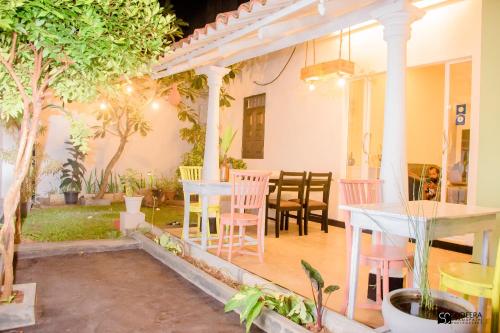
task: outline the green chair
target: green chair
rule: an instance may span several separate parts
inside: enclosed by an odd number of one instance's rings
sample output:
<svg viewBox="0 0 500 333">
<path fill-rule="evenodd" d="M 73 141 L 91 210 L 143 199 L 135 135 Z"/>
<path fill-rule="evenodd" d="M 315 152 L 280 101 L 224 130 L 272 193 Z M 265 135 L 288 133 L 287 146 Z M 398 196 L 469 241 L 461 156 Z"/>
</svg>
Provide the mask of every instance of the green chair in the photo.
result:
<svg viewBox="0 0 500 333">
<path fill-rule="evenodd" d="M 474 296 L 492 299 L 492 317 L 491 332 L 499 332 L 500 296 L 500 243 L 499 241 L 496 258 L 496 262 L 494 266 L 483 266 L 478 264 L 466 263 L 450 263 L 440 267 L 440 289 L 444 291 L 451 289 L 463 294 L 466 300 L 470 295 Z"/>
</svg>

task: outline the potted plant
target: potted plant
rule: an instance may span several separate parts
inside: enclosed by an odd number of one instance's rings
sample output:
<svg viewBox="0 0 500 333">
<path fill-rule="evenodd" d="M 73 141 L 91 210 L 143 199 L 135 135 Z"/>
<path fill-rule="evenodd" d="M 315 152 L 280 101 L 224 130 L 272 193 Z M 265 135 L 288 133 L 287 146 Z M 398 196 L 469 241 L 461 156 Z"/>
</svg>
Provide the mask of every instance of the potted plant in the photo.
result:
<svg viewBox="0 0 500 333">
<path fill-rule="evenodd" d="M 328 300 L 332 293 L 339 289 L 339 286 L 335 285 L 330 285 L 325 288 L 323 279 L 321 275 L 318 270 L 317 270 L 304 260 L 301 260 L 301 264 L 310 281 L 313 292 L 313 298 L 315 306 L 316 314 L 316 321 L 312 323 L 307 326 L 310 331 L 315 332 L 326 332 L 326 329 L 323 325 L 324 304 L 327 304 Z M 326 301 L 323 304 L 323 293 L 327 295 Z"/>
<path fill-rule="evenodd" d="M 229 126 L 225 129 L 221 138 L 220 139 L 220 151 L 221 155 L 220 172 L 220 179 L 223 183 L 229 181 L 229 177 L 230 165 L 227 154 L 233 142 L 236 135 L 237 131 L 233 131 L 232 127 Z"/>
<path fill-rule="evenodd" d="M 76 147 L 70 142 L 65 142 L 70 146 L 66 149 L 70 152 L 70 158 L 67 159 L 66 163 L 63 164 L 60 187 L 64 194 L 65 202 L 67 204 L 75 204 L 78 202 L 79 194 L 82 188 L 82 181 L 84 177 L 86 171 L 83 162 L 85 155 Z"/>
<path fill-rule="evenodd" d="M 140 189 L 140 185 L 139 174 L 137 171 L 130 169 L 126 169 L 125 174 L 120 177 L 121 184 L 124 190 L 125 196 L 124 195 L 125 200 L 126 210 L 127 213 L 136 213 L 140 212 L 143 196 L 137 195 L 138 190 Z"/>
<path fill-rule="evenodd" d="M 385 324 L 394 333 L 432 332 L 443 333 L 453 332 L 467 333 L 476 331 L 478 322 L 477 318 L 470 318 L 468 314 L 474 314 L 475 308 L 471 303 L 463 299 L 448 293 L 430 289 L 428 274 L 429 257 L 433 236 L 433 229 L 435 218 L 431 218 L 425 225 L 425 230 L 421 228 L 423 208 L 419 208 L 416 212 L 411 210 L 408 201 L 404 201 L 404 205 L 412 236 L 416 241 L 420 255 L 415 257 L 415 262 L 420 269 L 415 273 L 419 278 L 419 288 L 404 288 L 391 291 L 382 301 L 382 312 Z M 380 226 L 375 217 L 370 216 L 371 220 Z M 445 325 L 440 320 L 446 320 L 445 322 L 452 325 Z M 413 270 L 407 260 L 409 271 Z M 421 187 L 418 193 L 424 193 Z M 437 212 L 437 207 L 432 211 Z M 390 239 L 390 234 L 386 234 Z"/>
<path fill-rule="evenodd" d="M 158 185 L 162 190 L 166 201 L 170 201 L 174 200 L 177 191 L 179 187 L 179 182 L 177 178 L 178 177 L 173 176 L 169 178 L 167 177 L 163 177 L 159 180 Z"/>
</svg>

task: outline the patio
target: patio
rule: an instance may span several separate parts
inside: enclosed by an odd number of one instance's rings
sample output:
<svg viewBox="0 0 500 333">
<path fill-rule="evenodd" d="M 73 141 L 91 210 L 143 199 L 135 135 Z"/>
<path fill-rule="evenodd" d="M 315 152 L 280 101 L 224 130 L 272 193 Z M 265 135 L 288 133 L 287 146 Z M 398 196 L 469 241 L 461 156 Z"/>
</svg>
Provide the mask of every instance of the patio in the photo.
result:
<svg viewBox="0 0 500 333">
<path fill-rule="evenodd" d="M 338 312 L 342 311 L 347 291 L 345 287 L 346 281 L 346 260 L 345 229 L 331 226 L 327 234 L 321 231 L 319 223 L 310 223 L 310 233 L 306 236 L 298 236 L 298 228 L 294 220 L 291 220 L 289 231 L 281 232 L 279 238 L 274 237 L 274 223 L 270 223 L 269 233 L 265 240 L 265 250 L 264 263 L 260 263 L 255 257 L 240 255 L 234 257 L 233 263 L 249 271 L 308 298 L 312 297 L 311 290 L 300 264 L 300 259 L 305 259 L 318 269 L 324 277 L 327 284 L 332 283 L 340 286 L 340 290 L 333 295 L 328 302 L 327 307 Z M 367 302 L 366 295 L 368 283 L 369 266 L 361 266 L 359 275 L 357 305 L 354 319 L 374 328 L 383 326 L 384 322 L 380 311 L 360 308 L 359 305 Z M 432 247 L 430 259 L 430 276 L 431 287 L 435 288 L 439 286 L 438 266 L 450 262 L 467 262 L 471 259 L 470 255 Z M 362 234 L 362 246 L 369 246 L 371 239 L 371 234 Z M 181 228 L 168 229 L 168 232 L 180 237 L 181 233 Z M 215 254 L 215 248 L 209 251 Z M 224 252 L 221 258 L 226 258 Z"/>
<path fill-rule="evenodd" d="M 129 250 L 94 254 L 72 255 L 20 260 L 17 264 L 16 282 L 20 283 L 36 281 L 38 286 L 36 313 L 37 321 L 35 326 L 23 328 L 22 332 L 172 332 L 206 332 L 207 327 L 217 327 L 218 332 L 233 332 L 242 331 L 237 315 L 233 313 L 224 314 L 223 305 L 191 284 L 141 250 Z M 251 332 L 262 332 L 258 328 L 254 327 Z M 197 321 L 189 320 L 194 317 L 199 318 Z"/>
</svg>

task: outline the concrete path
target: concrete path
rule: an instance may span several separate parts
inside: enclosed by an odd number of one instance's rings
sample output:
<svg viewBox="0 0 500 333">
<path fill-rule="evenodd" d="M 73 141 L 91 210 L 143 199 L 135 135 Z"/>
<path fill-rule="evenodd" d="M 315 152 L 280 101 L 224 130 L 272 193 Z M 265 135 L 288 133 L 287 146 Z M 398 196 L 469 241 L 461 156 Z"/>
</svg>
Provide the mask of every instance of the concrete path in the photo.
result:
<svg viewBox="0 0 500 333">
<path fill-rule="evenodd" d="M 181 333 L 212 332 L 244 332 L 244 328 L 240 325 L 238 316 L 234 313 L 224 314 L 222 304 L 210 297 L 141 250 L 128 250 L 123 251 L 76 255 L 69 255 L 32 259 L 19 260 L 17 264 L 16 283 L 37 282 L 37 326 L 23 329 L 22 332 L 135 332 L 177 332 Z M 256 327 L 252 332 L 260 332 Z"/>
</svg>

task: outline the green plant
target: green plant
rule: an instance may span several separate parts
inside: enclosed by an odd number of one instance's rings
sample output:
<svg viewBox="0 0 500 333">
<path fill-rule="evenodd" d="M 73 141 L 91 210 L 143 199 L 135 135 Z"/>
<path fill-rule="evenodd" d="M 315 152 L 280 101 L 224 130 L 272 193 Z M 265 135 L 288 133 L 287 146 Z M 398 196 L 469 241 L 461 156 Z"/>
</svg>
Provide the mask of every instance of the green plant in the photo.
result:
<svg viewBox="0 0 500 333">
<path fill-rule="evenodd" d="M 182 255 L 183 251 L 182 247 L 178 242 L 174 241 L 172 237 L 166 234 L 163 234 L 159 237 L 155 237 L 155 242 L 167 250 L 175 255 Z"/>
<path fill-rule="evenodd" d="M 141 187 L 140 174 L 136 171 L 130 168 L 125 171 L 124 175 L 120 176 L 120 182 L 125 193 L 125 195 L 130 197 L 135 195 Z"/>
<path fill-rule="evenodd" d="M 228 126 L 224 131 L 221 137 L 220 138 L 220 151 L 221 159 L 223 160 L 227 160 L 227 154 L 232 144 L 237 133 L 237 131 L 233 131 L 232 127 Z"/>
<path fill-rule="evenodd" d="M 257 286 L 249 286 L 243 285 L 237 293 L 232 296 L 225 306 L 225 312 L 233 311 L 239 308 L 240 312 L 240 322 L 245 321 L 246 327 L 246 332 L 250 332 L 249 331 L 253 322 L 261 313 L 264 307 L 266 307 L 286 317 L 300 325 L 307 325 L 314 322 L 314 304 L 310 301 L 302 298 L 294 294 L 287 295 L 269 291 Z"/>
<path fill-rule="evenodd" d="M 7 299 L 11 296 L 14 277 L 13 261 L 14 251 L 15 217 L 22 182 L 26 177 L 41 120 L 50 107 L 49 100 L 78 101 L 90 101 L 96 96 L 98 89 L 111 85 L 125 77 L 130 77 L 147 71 L 156 58 L 168 51 L 168 46 L 180 32 L 175 15 L 164 12 L 157 1 L 147 0 L 116 0 L 112 1 L 98 0 L 94 1 L 84 0 L 9 0 L 0 2 L 0 107 L 1 119 L 7 122 L 14 120 L 19 124 L 19 141 L 11 184 L 3 200 L 4 221 L 0 234 L 0 253 L 3 257 L 4 275 L 1 299 Z M 86 147 L 80 137 L 72 137 L 72 141 Z M 72 134 L 78 135 L 86 133 L 76 130 Z"/>
<path fill-rule="evenodd" d="M 176 176 L 168 177 L 163 176 L 157 180 L 157 187 L 165 192 L 176 192 L 179 187 L 180 186 L 178 178 Z"/>
<path fill-rule="evenodd" d="M 241 159 L 237 159 L 232 157 L 228 157 L 227 160 L 227 162 L 231 165 L 233 169 L 247 169 L 247 165 L 245 161 Z"/>
<path fill-rule="evenodd" d="M 80 192 L 82 188 L 82 181 L 84 177 L 86 169 L 83 163 L 85 156 L 81 151 L 70 142 L 65 142 L 70 146 L 66 149 L 69 151 L 71 157 L 67 159 L 66 163 L 63 164 L 60 187 L 63 192 Z"/>
<path fill-rule="evenodd" d="M 301 260 L 301 264 L 310 281 L 312 290 L 313 298 L 315 306 L 316 312 L 316 322 L 312 329 L 319 332 L 323 329 L 323 324 L 322 320 L 324 312 L 324 306 L 327 302 L 332 293 L 339 289 L 339 286 L 335 285 L 330 285 L 325 288 L 324 286 L 325 284 L 323 279 L 321 275 L 318 270 L 317 270 L 304 260 Z M 324 292 L 327 296 L 325 303 L 323 303 L 323 294 Z"/>
</svg>

